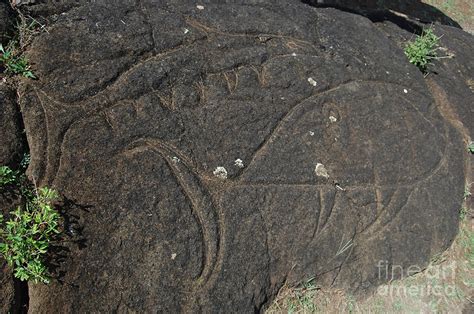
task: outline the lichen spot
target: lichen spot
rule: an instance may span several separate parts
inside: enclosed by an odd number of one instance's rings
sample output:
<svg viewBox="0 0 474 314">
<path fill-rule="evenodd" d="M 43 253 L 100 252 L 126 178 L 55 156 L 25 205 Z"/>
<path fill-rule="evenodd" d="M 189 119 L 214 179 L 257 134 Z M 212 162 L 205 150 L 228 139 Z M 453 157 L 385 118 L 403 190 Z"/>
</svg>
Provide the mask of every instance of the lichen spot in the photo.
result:
<svg viewBox="0 0 474 314">
<path fill-rule="evenodd" d="M 315 171 L 316 175 L 320 177 L 329 178 L 329 175 L 324 165 L 320 163 L 317 163 L 316 168 L 315 166 Z"/>
<path fill-rule="evenodd" d="M 313 78 L 309 77 L 308 80 L 308 81 L 311 85 L 315 87 L 316 85 L 317 87 L 317 83 Z"/>
<path fill-rule="evenodd" d="M 244 168 L 244 164 L 242 160 L 241 159 L 237 159 L 234 161 L 234 165 L 239 168 Z"/>
<path fill-rule="evenodd" d="M 227 171 L 224 167 L 220 167 L 220 165 L 218 168 L 217 166 L 213 172 L 213 174 L 217 177 L 221 179 L 227 179 L 227 175 L 228 175 Z"/>
</svg>

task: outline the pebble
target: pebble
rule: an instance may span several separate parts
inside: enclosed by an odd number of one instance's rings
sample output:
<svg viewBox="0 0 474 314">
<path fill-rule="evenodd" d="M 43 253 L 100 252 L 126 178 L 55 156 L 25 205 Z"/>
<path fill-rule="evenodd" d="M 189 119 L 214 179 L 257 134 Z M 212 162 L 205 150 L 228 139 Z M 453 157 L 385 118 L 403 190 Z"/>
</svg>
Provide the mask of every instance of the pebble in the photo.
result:
<svg viewBox="0 0 474 314">
<path fill-rule="evenodd" d="M 313 78 L 309 77 L 308 80 L 309 83 L 313 86 L 317 86 L 317 83 Z"/>
</svg>

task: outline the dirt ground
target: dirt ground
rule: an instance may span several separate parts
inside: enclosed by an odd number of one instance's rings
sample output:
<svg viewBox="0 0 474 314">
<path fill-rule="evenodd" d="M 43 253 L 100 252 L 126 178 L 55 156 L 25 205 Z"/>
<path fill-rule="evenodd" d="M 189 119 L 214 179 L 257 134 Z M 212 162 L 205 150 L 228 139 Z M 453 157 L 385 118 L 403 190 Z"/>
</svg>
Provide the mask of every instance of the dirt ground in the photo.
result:
<svg viewBox="0 0 474 314">
<path fill-rule="evenodd" d="M 355 296 L 336 289 L 323 289 L 311 280 L 295 288 L 284 287 L 277 298 L 269 308 L 266 313 L 277 314 L 286 313 L 290 314 L 325 313 L 457 313 L 472 313 L 474 302 L 473 296 L 474 290 L 473 271 L 474 261 L 474 243 L 473 220 L 466 217 L 461 224 L 459 235 L 450 249 L 439 255 L 433 257 L 428 268 L 417 274 L 398 280 L 394 280 L 385 285 L 378 287 L 377 291 L 367 296 Z"/>
<path fill-rule="evenodd" d="M 460 24 L 463 29 L 471 33 L 474 33 L 474 1 L 470 0 L 424 0 L 423 2 L 427 4 L 432 5 L 439 9 L 445 14 Z"/>
</svg>

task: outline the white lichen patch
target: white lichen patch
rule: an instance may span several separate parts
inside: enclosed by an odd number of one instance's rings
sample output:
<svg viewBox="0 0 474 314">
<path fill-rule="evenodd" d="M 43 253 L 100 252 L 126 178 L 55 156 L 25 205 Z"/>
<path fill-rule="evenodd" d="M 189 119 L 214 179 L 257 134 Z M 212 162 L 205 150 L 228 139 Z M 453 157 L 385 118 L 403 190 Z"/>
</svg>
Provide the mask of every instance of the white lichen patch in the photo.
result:
<svg viewBox="0 0 474 314">
<path fill-rule="evenodd" d="M 315 171 L 316 175 L 320 177 L 329 178 L 329 175 L 324 165 L 320 163 L 317 163 L 316 168 L 315 166 Z"/>
<path fill-rule="evenodd" d="M 217 177 L 221 179 L 227 179 L 227 174 L 228 176 L 227 170 L 223 167 L 219 166 L 218 168 L 217 166 L 213 172 L 213 174 Z"/>
<path fill-rule="evenodd" d="M 317 83 L 313 78 L 309 77 L 308 80 L 309 83 L 313 86 L 317 86 Z"/>
<path fill-rule="evenodd" d="M 244 168 L 244 164 L 242 160 L 241 159 L 237 159 L 234 161 L 234 165 L 239 168 Z"/>
<path fill-rule="evenodd" d="M 172 253 L 171 255 L 171 259 L 174 260 L 177 256 L 177 254 L 176 253 Z"/>
<path fill-rule="evenodd" d="M 337 118 L 331 115 L 330 117 L 329 115 L 329 120 L 333 123 L 337 122 Z"/>
<path fill-rule="evenodd" d="M 204 10 L 204 6 L 202 5 L 198 5 L 195 7 L 199 10 Z"/>
<path fill-rule="evenodd" d="M 312 136 L 316 135 L 315 134 L 315 132 L 311 131 L 309 131 L 309 135 Z"/>
</svg>

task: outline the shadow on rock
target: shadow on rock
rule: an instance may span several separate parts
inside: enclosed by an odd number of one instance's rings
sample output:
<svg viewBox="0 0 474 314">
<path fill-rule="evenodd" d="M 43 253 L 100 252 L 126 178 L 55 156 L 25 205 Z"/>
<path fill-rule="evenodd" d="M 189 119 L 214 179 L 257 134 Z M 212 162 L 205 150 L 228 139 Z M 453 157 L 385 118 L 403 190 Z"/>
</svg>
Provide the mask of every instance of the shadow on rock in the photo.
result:
<svg viewBox="0 0 474 314">
<path fill-rule="evenodd" d="M 80 212 L 83 211 L 88 212 L 91 206 L 80 204 L 66 197 L 63 202 L 57 209 L 63 219 L 63 233 L 61 234 L 53 241 L 49 250 L 49 255 L 46 262 L 54 278 L 60 282 L 64 283 L 63 279 L 66 273 L 61 267 L 68 257 L 74 246 L 81 250 L 87 247 L 87 240 L 82 236 L 83 227 L 80 222 Z"/>
<path fill-rule="evenodd" d="M 460 24 L 444 14 L 444 13 L 435 7 L 417 0 L 361 0 L 357 1 L 349 0 L 303 0 L 302 2 L 315 7 L 333 7 L 348 12 L 363 15 L 375 22 L 386 20 L 392 21 L 402 28 L 412 32 L 419 33 L 420 28 L 413 28 L 412 23 L 406 24 L 406 20 L 415 20 L 424 23 L 430 23 L 447 25 L 452 26 L 457 28 L 461 28 Z"/>
</svg>

